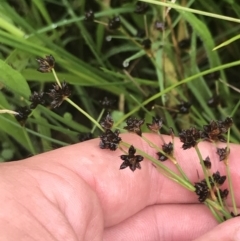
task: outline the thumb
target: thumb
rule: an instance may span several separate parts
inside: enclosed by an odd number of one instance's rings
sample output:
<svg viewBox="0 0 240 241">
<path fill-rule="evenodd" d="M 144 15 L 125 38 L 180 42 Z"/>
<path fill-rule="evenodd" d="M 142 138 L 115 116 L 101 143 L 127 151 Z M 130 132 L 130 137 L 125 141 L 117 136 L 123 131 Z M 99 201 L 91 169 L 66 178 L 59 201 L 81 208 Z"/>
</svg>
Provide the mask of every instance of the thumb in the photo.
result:
<svg viewBox="0 0 240 241">
<path fill-rule="evenodd" d="M 225 223 L 220 224 L 214 228 L 209 232 L 195 240 L 196 241 L 216 241 L 214 240 L 223 241 L 240 241 L 240 219 L 239 217 L 235 217 L 237 218 L 234 218 L 224 222 Z"/>
</svg>

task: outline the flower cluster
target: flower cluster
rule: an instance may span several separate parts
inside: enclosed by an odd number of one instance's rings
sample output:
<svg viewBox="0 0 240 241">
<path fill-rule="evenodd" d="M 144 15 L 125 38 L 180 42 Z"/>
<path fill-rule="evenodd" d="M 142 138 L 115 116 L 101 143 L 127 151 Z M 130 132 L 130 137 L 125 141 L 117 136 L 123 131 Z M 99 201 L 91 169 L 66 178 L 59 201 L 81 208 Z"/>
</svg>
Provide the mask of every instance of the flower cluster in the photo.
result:
<svg viewBox="0 0 240 241">
<path fill-rule="evenodd" d="M 150 124 L 151 123 L 146 123 L 147 126 L 149 130 L 151 130 L 153 132 L 158 133 L 162 127 L 163 123 L 163 119 L 161 118 L 156 117 L 152 117 L 152 123 Z"/>
<path fill-rule="evenodd" d="M 127 126 L 124 127 L 124 129 L 129 130 L 127 131 L 135 133 L 140 136 L 142 135 L 141 127 L 143 124 L 145 120 L 143 119 L 138 120 L 138 119 L 130 117 L 131 118 L 128 118 L 126 122 Z"/>
<path fill-rule="evenodd" d="M 55 108 L 60 106 L 64 100 L 66 98 L 70 96 L 71 95 L 71 91 L 67 83 L 64 80 L 61 87 L 57 84 L 55 84 L 53 85 L 53 89 L 50 89 L 48 94 L 51 99 L 51 104 L 50 104 L 52 108 Z"/>
<path fill-rule="evenodd" d="M 105 129 L 111 129 L 114 123 L 114 122 L 110 114 L 108 113 L 104 119 L 100 122 L 100 124 L 103 128 L 103 129 L 107 130 Z"/>
<path fill-rule="evenodd" d="M 121 20 L 119 16 L 117 16 L 113 17 L 113 18 L 109 20 L 108 24 L 108 28 L 111 30 L 115 30 L 119 28 L 121 25 Z"/>
<path fill-rule="evenodd" d="M 138 1 L 136 4 L 136 8 L 135 8 L 134 12 L 138 14 L 144 14 L 148 11 L 149 7 L 149 5 L 147 3 Z"/>
<path fill-rule="evenodd" d="M 182 147 L 184 150 L 192 147 L 195 147 L 201 137 L 201 132 L 195 128 L 193 126 L 192 128 L 185 130 L 184 130 L 181 132 L 179 134 L 180 141 L 184 143 L 182 146 Z"/>
<path fill-rule="evenodd" d="M 167 143 L 169 144 L 164 143 L 162 146 L 162 148 L 163 152 L 170 156 L 172 155 L 173 151 L 173 143 L 171 142 Z M 157 155 L 158 155 L 158 159 L 163 162 L 164 160 L 165 162 L 168 158 L 167 156 L 160 152 L 158 152 Z"/>
<path fill-rule="evenodd" d="M 217 148 L 217 153 L 219 156 L 219 160 L 222 161 L 226 160 L 230 152 L 230 149 L 227 147 L 223 148 Z"/>
<path fill-rule="evenodd" d="M 228 129 L 232 126 L 233 122 L 232 118 L 228 117 L 225 120 L 221 121 L 212 121 L 207 125 L 203 126 L 202 138 L 205 140 L 212 141 L 217 141 L 226 142 L 226 140 L 223 134 L 227 133 Z"/>
<path fill-rule="evenodd" d="M 111 109 L 116 101 L 114 100 L 109 99 L 106 97 L 104 97 L 104 99 L 99 101 L 100 104 L 102 108 L 107 109 Z"/>
<path fill-rule="evenodd" d="M 15 115 L 16 120 L 22 125 L 24 125 L 28 117 L 31 112 L 31 110 L 26 106 L 24 107 L 20 107 L 15 111 L 19 114 Z"/>
<path fill-rule="evenodd" d="M 46 97 L 46 93 L 44 92 L 42 92 L 38 93 L 34 91 L 32 95 L 29 97 L 29 101 L 31 102 L 30 108 L 32 109 L 36 109 L 34 108 L 38 107 L 36 106 L 40 104 L 45 106 L 47 103 Z"/>
<path fill-rule="evenodd" d="M 54 68 L 55 62 L 55 60 L 53 56 L 52 55 L 48 55 L 50 56 L 45 56 L 47 57 L 43 58 L 40 57 L 36 59 L 39 64 L 38 72 L 39 71 L 43 73 L 52 72 L 50 71 Z"/>
<path fill-rule="evenodd" d="M 135 155 L 136 151 L 136 149 L 131 145 L 128 151 L 128 155 L 121 155 L 120 158 L 125 161 L 121 164 L 120 169 L 124 169 L 128 167 L 133 171 L 137 170 L 136 169 L 136 168 L 141 169 L 141 167 L 140 162 L 143 161 L 144 158 L 140 155 Z"/>
<path fill-rule="evenodd" d="M 211 188 L 211 189 L 215 190 L 215 196 L 219 196 L 217 195 L 217 191 L 214 189 L 218 188 L 220 195 L 220 196 L 222 199 L 226 198 L 228 194 L 228 190 L 226 189 L 222 190 L 219 188 L 218 187 L 222 185 L 225 181 L 226 180 L 226 176 L 221 176 L 219 172 L 218 171 L 215 173 L 213 173 L 213 175 L 209 177 L 209 181 Z M 205 179 L 200 182 L 196 183 L 195 182 L 194 188 L 195 186 L 195 193 L 199 196 L 198 199 L 200 202 L 204 202 L 210 195 L 210 191 L 207 185 L 207 183 Z"/>
<path fill-rule="evenodd" d="M 120 132 L 118 131 L 120 130 L 115 130 L 115 132 L 111 131 L 110 129 L 106 129 L 106 131 L 101 135 L 100 136 L 100 143 L 99 145 L 101 149 L 109 149 L 113 151 L 115 151 L 118 147 L 119 144 L 121 140 L 121 137 L 119 137 Z"/>
</svg>

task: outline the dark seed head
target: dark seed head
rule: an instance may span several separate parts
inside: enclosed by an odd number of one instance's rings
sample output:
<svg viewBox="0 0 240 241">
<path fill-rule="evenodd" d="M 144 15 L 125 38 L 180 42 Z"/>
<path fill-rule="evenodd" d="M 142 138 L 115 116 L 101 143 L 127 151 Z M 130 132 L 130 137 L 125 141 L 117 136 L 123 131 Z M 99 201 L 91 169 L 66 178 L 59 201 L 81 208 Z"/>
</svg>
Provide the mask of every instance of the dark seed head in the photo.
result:
<svg viewBox="0 0 240 241">
<path fill-rule="evenodd" d="M 211 162 L 209 157 L 208 157 L 204 160 L 203 161 L 204 165 L 207 169 L 211 169 Z"/>
<path fill-rule="evenodd" d="M 110 114 L 108 113 L 105 118 L 101 121 L 100 125 L 105 129 L 111 129 L 114 123 L 114 122 Z"/>
<path fill-rule="evenodd" d="M 193 127 L 193 128 L 188 129 L 181 132 L 179 134 L 180 141 L 184 143 L 182 146 L 182 147 L 184 150 L 192 147 L 196 147 L 195 146 L 200 138 L 201 136 L 201 135 L 200 131 Z"/>
<path fill-rule="evenodd" d="M 144 121 L 144 119 L 141 119 L 139 120 L 135 118 L 129 117 L 131 118 L 128 118 L 126 122 L 127 126 L 124 127 L 124 129 L 129 130 L 127 131 L 135 133 L 140 136 L 142 135 L 141 126 L 143 125 Z"/>
<path fill-rule="evenodd" d="M 149 5 L 147 3 L 138 1 L 136 4 L 136 8 L 135 8 L 134 12 L 138 14 L 144 14 L 148 11 L 149 7 Z"/>
<path fill-rule="evenodd" d="M 38 72 L 39 71 L 43 73 L 52 72 L 50 71 L 54 68 L 55 62 L 55 60 L 53 56 L 52 55 L 48 55 L 50 56 L 45 56 L 47 57 L 43 58 L 40 57 L 36 59 L 39 64 Z"/>
<path fill-rule="evenodd" d="M 189 112 L 189 110 L 192 104 L 188 102 L 182 101 L 181 103 L 177 105 L 177 110 L 178 108 L 179 113 L 184 114 L 188 114 Z"/>
<path fill-rule="evenodd" d="M 88 22 L 93 22 L 95 17 L 94 14 L 95 13 L 91 10 L 90 10 L 86 12 L 85 11 L 85 16 L 84 20 Z"/>
<path fill-rule="evenodd" d="M 121 21 L 119 16 L 115 16 L 117 17 L 113 17 L 113 18 L 109 20 L 108 27 L 110 30 L 114 30 L 118 29 L 121 25 Z"/>
<path fill-rule="evenodd" d="M 156 22 L 155 20 L 154 26 L 156 30 L 163 31 L 166 29 L 166 25 L 165 22 L 162 22 L 157 20 Z"/>
<path fill-rule="evenodd" d="M 217 107 L 220 103 L 221 102 L 220 97 L 219 95 L 214 95 L 216 96 L 212 96 L 207 102 L 208 106 L 213 108 Z"/>
<path fill-rule="evenodd" d="M 145 47 L 143 48 L 147 50 L 151 48 L 151 45 L 152 43 L 150 39 L 146 39 L 142 41 L 142 46 Z"/>
<path fill-rule="evenodd" d="M 230 149 L 227 147 L 223 148 L 217 148 L 217 153 L 219 156 L 219 161 L 223 161 L 226 160 L 230 152 Z"/>
<path fill-rule="evenodd" d="M 35 92 L 29 97 L 29 101 L 32 102 L 30 106 L 31 109 L 35 109 L 36 108 L 38 104 L 44 105 L 45 106 L 47 102 L 46 99 L 46 93 L 42 92 L 39 93 Z"/>
<path fill-rule="evenodd" d="M 16 120 L 23 126 L 25 123 L 28 117 L 31 112 L 31 110 L 26 106 L 24 107 L 20 107 L 15 111 L 19 113 L 16 115 L 15 116 Z"/>
<path fill-rule="evenodd" d="M 100 137 L 100 143 L 99 145 L 101 149 L 109 149 L 113 151 L 115 151 L 118 147 L 119 142 L 120 144 L 121 138 L 119 136 L 120 133 L 119 130 L 115 130 L 115 132 L 111 131 L 110 129 L 106 129 L 105 133 L 103 133 Z"/>
<path fill-rule="evenodd" d="M 58 84 L 54 84 L 52 89 L 49 90 L 48 94 L 52 101 L 51 102 L 51 107 L 54 108 L 59 107 L 61 105 L 65 98 L 70 96 L 71 95 L 71 91 L 67 83 L 65 81 L 62 83 L 62 87 L 61 88 Z"/>
<path fill-rule="evenodd" d="M 144 158 L 140 155 L 135 155 L 136 151 L 136 149 L 131 145 L 128 151 L 128 155 L 121 155 L 120 158 L 125 161 L 121 164 L 120 169 L 124 169 L 124 168 L 128 167 L 133 171 L 137 170 L 136 169 L 136 168 L 141 169 L 141 167 L 140 163 Z"/>
<path fill-rule="evenodd" d="M 178 42 L 178 47 L 181 49 L 188 49 L 190 47 L 191 43 L 191 39 L 187 38 L 185 39 L 184 39 Z"/>
<path fill-rule="evenodd" d="M 162 145 L 162 148 L 163 152 L 170 156 L 172 155 L 173 151 L 173 143 L 171 142 L 170 141 L 167 145 L 166 143 Z M 162 162 L 167 160 L 168 158 L 167 156 L 160 152 L 157 153 L 158 157 L 158 160 L 162 161 Z"/>
<path fill-rule="evenodd" d="M 152 117 L 152 122 L 151 124 L 149 123 L 146 124 L 149 130 L 153 131 L 154 132 L 158 133 L 159 131 L 162 127 L 163 123 L 163 119 L 161 118 L 156 117 Z"/>
<path fill-rule="evenodd" d="M 79 133 L 78 137 L 79 141 L 79 142 L 83 142 L 88 140 L 93 139 L 93 134 L 91 133 Z"/>
<path fill-rule="evenodd" d="M 116 101 L 117 100 L 113 100 L 106 98 L 108 97 L 104 97 L 104 99 L 99 101 L 99 102 L 102 107 L 102 108 L 107 109 L 111 109 Z"/>
</svg>

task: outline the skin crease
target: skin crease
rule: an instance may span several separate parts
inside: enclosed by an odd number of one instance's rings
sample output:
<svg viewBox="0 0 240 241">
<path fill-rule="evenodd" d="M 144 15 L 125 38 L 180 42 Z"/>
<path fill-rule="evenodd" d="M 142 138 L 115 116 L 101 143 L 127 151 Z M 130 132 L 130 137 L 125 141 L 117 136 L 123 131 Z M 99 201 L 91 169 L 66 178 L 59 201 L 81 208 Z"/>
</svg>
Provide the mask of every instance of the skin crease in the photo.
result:
<svg viewBox="0 0 240 241">
<path fill-rule="evenodd" d="M 219 225 L 206 206 L 198 202 L 196 194 L 185 189 L 164 176 L 147 160 L 141 162 L 141 170 L 137 169 L 134 173 L 129 169 L 119 170 L 122 161 L 119 157 L 123 151 L 100 150 L 99 145 L 99 138 L 89 141 L 62 148 L 20 161 L 0 164 L 0 199 L 1 203 L 0 220 L 0 241 L 40 240 L 49 241 L 55 240 L 74 241 L 96 241 L 100 240 L 109 241 L 123 241 L 127 240 L 136 241 L 178 241 L 195 240 L 200 241 L 212 240 L 225 241 L 240 240 L 240 225 L 239 218 L 234 218 Z M 197 172 L 203 178 L 199 161 L 194 149 L 182 150 L 180 141 L 175 137 L 175 156 L 191 181 L 195 182 L 199 180 Z M 199 145 L 203 158 L 210 157 L 213 172 L 220 171 L 221 175 L 225 175 L 225 168 L 223 163 L 219 162 L 214 145 L 203 141 Z M 240 164 L 238 159 L 240 147 L 232 144 L 229 158 L 234 190 L 236 190 L 240 182 L 240 176 L 239 172 Z M 156 151 L 148 145 L 138 136 L 134 134 L 123 134 L 121 139 L 156 157 Z M 160 138 L 154 134 L 143 134 L 158 146 L 162 145 Z M 165 161 L 165 165 L 169 166 L 172 170 L 176 170 L 171 161 Z M 235 196 L 238 205 L 240 201 L 240 193 L 236 191 Z M 163 136 L 167 144 L 171 139 L 167 136 Z M 225 144 L 218 144 L 219 147 L 225 147 Z"/>
</svg>

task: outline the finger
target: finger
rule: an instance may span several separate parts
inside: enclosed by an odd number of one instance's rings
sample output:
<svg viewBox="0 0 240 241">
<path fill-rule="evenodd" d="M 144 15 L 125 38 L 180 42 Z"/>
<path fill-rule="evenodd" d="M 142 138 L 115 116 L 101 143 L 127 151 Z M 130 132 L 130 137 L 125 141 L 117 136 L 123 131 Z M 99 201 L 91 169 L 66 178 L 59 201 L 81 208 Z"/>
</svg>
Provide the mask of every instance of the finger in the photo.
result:
<svg viewBox="0 0 240 241">
<path fill-rule="evenodd" d="M 238 217 L 235 218 L 230 220 L 229 220 L 217 226 L 210 231 L 199 238 L 198 238 L 194 241 L 209 241 L 213 240 L 224 241 L 239 241 L 240 239 L 240 218 Z"/>
<path fill-rule="evenodd" d="M 186 205 L 166 204 L 164 205 L 156 205 L 148 207 L 121 223 L 115 226 L 105 229 L 104 234 L 104 241 L 109 241 L 113 240 L 118 241 L 124 240 L 139 241 L 183 241 L 192 240 L 200 236 L 209 231 L 217 225 L 217 222 L 207 210 L 205 206 L 198 204 Z M 219 239 L 211 239 L 215 241 Z"/>
<path fill-rule="evenodd" d="M 126 218 L 136 213 L 145 207 L 153 204 L 176 203 L 198 203 L 196 194 L 192 193 L 168 179 L 157 171 L 149 161 L 145 160 L 141 163 L 142 169 L 134 172 L 128 169 L 118 170 L 122 162 L 119 157 L 122 153 L 121 149 L 116 151 L 102 150 L 99 147 L 99 139 L 93 140 L 64 148 L 38 156 L 28 161 L 33 165 L 39 165 L 47 170 L 51 169 L 57 172 L 56 165 L 61 165 L 66 167 L 71 170 L 84 179 L 97 194 L 102 204 L 105 218 L 105 225 L 110 226 L 120 222 Z M 201 169 L 197 155 L 193 148 L 188 150 L 183 151 L 181 147 L 182 143 L 176 137 L 175 144 L 175 155 L 180 164 L 192 182 L 198 181 L 197 170 L 202 177 Z M 200 148 L 203 158 L 209 156 L 212 162 L 212 169 L 215 173 L 218 169 L 222 175 L 224 172 L 224 165 L 218 161 L 218 157 L 216 153 L 216 147 L 210 143 L 204 142 L 200 144 Z M 151 155 L 156 157 L 156 150 L 150 147 L 138 136 L 132 134 L 122 135 L 123 140 L 129 143 Z M 238 169 L 240 164 L 237 160 L 238 152 L 238 146 L 232 144 L 230 156 L 233 184 L 234 188 L 240 180 L 239 174 L 236 170 Z M 161 139 L 156 135 L 145 135 L 158 146 L 162 145 Z M 172 163 L 168 161 L 165 165 L 176 170 Z M 240 200 L 240 194 L 236 194 L 237 201 Z M 165 137 L 167 143 L 170 137 Z"/>
</svg>

